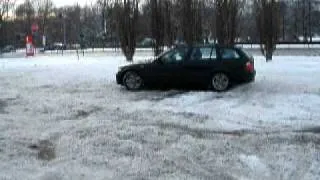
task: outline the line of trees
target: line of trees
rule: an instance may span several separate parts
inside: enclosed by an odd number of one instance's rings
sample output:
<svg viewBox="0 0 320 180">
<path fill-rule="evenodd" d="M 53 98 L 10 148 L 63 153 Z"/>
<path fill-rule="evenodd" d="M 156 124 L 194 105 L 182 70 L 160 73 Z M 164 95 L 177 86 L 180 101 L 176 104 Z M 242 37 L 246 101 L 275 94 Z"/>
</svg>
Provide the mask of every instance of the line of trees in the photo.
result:
<svg viewBox="0 0 320 180">
<path fill-rule="evenodd" d="M 41 43 L 42 35 L 46 35 L 48 43 L 61 42 L 69 44 L 76 44 L 82 42 L 91 47 L 102 47 L 113 46 L 120 47 L 128 60 L 132 60 L 136 46 L 145 44 L 138 44 L 148 37 L 150 45 L 154 48 L 154 55 L 162 53 L 164 46 L 171 46 L 177 43 L 195 44 L 213 42 L 225 45 L 232 45 L 239 42 L 252 43 L 260 43 L 263 54 L 270 60 L 277 42 L 310 42 L 314 41 L 313 37 L 320 34 L 320 2 L 315 0 L 189 0 L 98 0 L 82 7 L 77 4 L 70 6 L 56 8 L 52 0 L 26 0 L 21 4 L 16 4 L 16 0 L 0 0 L 0 48 L 9 43 L 20 47 L 24 45 L 24 36 L 31 33 L 31 24 L 36 23 L 40 28 L 35 35 L 39 47 Z"/>
<path fill-rule="evenodd" d="M 11 0 L 0 0 L 0 48 L 4 46 L 5 43 L 3 39 L 4 39 L 4 36 L 8 35 L 7 32 L 9 32 L 5 29 L 9 29 L 5 26 L 7 26 L 9 18 L 9 13 L 14 6 L 15 5 L 15 1 Z"/>
</svg>

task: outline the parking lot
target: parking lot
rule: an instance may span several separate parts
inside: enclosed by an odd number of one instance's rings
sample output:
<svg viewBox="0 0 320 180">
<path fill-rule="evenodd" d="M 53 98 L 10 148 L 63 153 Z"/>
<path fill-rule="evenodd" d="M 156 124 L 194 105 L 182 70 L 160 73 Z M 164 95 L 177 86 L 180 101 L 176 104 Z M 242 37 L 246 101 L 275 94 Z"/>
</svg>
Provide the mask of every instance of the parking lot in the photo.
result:
<svg viewBox="0 0 320 180">
<path fill-rule="evenodd" d="M 138 92 L 129 92 L 115 83 L 115 74 L 119 66 L 126 63 L 121 55 L 117 55 L 99 52 L 88 54 L 80 59 L 74 54 L 42 54 L 32 58 L 25 58 L 18 55 L 6 56 L 0 59 L 0 132 L 0 179 L 90 179 L 235 179 L 320 179 L 320 153 L 319 149 L 320 139 L 320 61 L 319 56 L 276 56 L 272 62 L 266 63 L 263 57 L 255 56 L 256 61 L 257 77 L 254 83 L 238 86 L 225 93 L 219 93 L 208 91 L 180 90 L 145 90 Z M 150 58 L 146 52 L 136 56 L 136 60 Z"/>
</svg>

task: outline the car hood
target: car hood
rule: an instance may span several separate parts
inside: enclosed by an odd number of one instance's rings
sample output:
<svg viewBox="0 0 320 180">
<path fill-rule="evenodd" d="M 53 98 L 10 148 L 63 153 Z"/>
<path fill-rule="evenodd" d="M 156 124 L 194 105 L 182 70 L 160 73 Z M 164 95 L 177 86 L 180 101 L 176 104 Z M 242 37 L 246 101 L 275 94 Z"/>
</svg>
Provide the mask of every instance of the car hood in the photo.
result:
<svg viewBox="0 0 320 180">
<path fill-rule="evenodd" d="M 119 69 L 124 70 L 122 69 L 135 68 L 143 68 L 145 65 L 152 64 L 153 61 L 149 60 L 145 60 L 147 61 L 140 61 L 132 63 L 119 66 Z"/>
</svg>

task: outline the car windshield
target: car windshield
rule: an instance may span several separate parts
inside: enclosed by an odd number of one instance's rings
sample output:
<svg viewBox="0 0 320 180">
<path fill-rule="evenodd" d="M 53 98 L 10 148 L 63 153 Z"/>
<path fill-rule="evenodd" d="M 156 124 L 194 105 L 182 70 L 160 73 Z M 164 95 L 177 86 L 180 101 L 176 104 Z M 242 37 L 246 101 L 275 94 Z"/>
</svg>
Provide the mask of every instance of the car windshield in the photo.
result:
<svg viewBox="0 0 320 180">
<path fill-rule="evenodd" d="M 168 49 L 164 51 L 160 53 L 160 54 L 155 57 L 156 58 L 158 58 L 162 56 L 168 52 L 172 50 L 173 49 Z"/>
<path fill-rule="evenodd" d="M 167 51 L 160 56 L 159 57 L 162 62 L 163 63 L 168 64 L 173 63 L 177 63 L 182 62 L 185 58 L 187 54 L 188 50 L 188 48 L 186 47 L 178 47 Z"/>
</svg>

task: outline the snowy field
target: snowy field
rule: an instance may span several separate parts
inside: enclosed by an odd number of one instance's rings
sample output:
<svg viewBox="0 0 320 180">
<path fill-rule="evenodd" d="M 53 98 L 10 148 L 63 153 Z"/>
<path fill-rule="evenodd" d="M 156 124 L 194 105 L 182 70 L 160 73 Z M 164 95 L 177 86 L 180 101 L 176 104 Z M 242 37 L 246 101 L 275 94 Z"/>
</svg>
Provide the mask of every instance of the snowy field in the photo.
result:
<svg viewBox="0 0 320 180">
<path fill-rule="evenodd" d="M 256 82 L 236 87 L 224 93 L 173 90 L 167 91 L 153 90 L 137 92 L 129 92 L 115 83 L 115 75 L 119 65 L 127 64 L 120 53 L 113 52 L 105 53 L 89 53 L 78 60 L 76 55 L 71 53 L 64 56 L 50 53 L 38 55 L 32 58 L 25 58 L 20 53 L 4 55 L 0 60 L 0 179 L 9 180 L 100 180 L 131 179 L 136 180 L 159 179 L 167 180 L 190 179 L 247 180 L 316 180 L 320 179 L 320 57 L 308 54 L 297 56 L 275 56 L 273 62 L 266 63 L 263 57 L 255 55 L 257 75 Z M 146 59 L 149 53 L 138 53 L 135 60 Z"/>
</svg>

